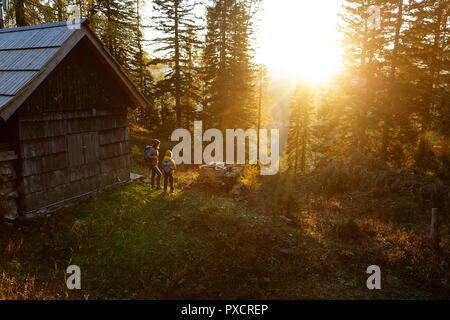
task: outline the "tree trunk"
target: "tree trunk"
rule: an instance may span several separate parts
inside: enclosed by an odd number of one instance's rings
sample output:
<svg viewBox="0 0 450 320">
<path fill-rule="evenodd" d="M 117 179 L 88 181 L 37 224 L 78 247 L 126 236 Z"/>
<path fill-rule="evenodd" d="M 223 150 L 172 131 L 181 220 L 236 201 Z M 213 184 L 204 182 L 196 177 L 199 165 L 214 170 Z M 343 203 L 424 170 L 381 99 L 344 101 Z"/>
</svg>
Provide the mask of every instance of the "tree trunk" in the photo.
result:
<svg viewBox="0 0 450 320">
<path fill-rule="evenodd" d="M 177 0 L 175 3 L 175 17 L 174 15 L 175 23 L 175 80 L 175 96 L 176 104 L 175 108 L 176 112 L 176 127 L 181 129 L 181 89 L 180 66 L 180 56 L 179 33 L 179 17 L 178 15 L 179 3 Z"/>
<path fill-rule="evenodd" d="M 260 68 L 261 68 L 260 72 L 259 97 L 258 114 L 257 127 L 257 153 L 259 158 L 260 145 L 259 147 L 260 141 L 260 132 L 261 126 L 262 98 L 263 88 L 262 90 L 263 80 L 263 69 L 261 64 Z"/>
<path fill-rule="evenodd" d="M 139 84 L 141 93 L 143 93 L 144 89 L 144 77 L 143 73 L 144 69 L 143 56 L 144 55 L 143 51 L 142 42 L 141 25 L 140 4 L 140 0 L 137 0 L 137 25 L 138 31 L 137 29 L 138 34 L 138 38 L 137 40 L 138 44 L 138 48 L 139 52 L 138 55 L 139 62 L 138 60 L 139 72 Z"/>
<path fill-rule="evenodd" d="M 398 0 L 398 11 L 396 19 L 396 27 L 392 57 L 392 61 L 390 73 L 390 83 L 392 87 L 396 79 L 396 74 L 398 54 L 398 49 L 400 37 L 401 28 L 403 24 L 403 0 Z M 387 160 L 387 146 L 389 142 L 389 133 L 391 126 L 391 121 L 392 113 L 395 109 L 395 95 L 393 99 L 390 104 L 391 112 L 385 111 L 384 118 L 384 122 L 382 139 L 381 152 L 380 156 L 382 160 Z"/>
<path fill-rule="evenodd" d="M 58 21 L 64 21 L 63 12 L 63 6 L 61 0 L 57 0 L 56 4 L 57 10 L 57 17 Z"/>
<path fill-rule="evenodd" d="M 429 103 L 428 101 L 429 108 L 425 112 L 422 122 L 422 134 L 429 130 L 428 129 L 430 125 L 430 119 L 431 119 L 434 106 L 434 90 L 436 86 L 439 82 L 439 76 L 441 72 L 440 58 L 439 56 L 441 37 L 442 31 L 441 27 L 443 16 L 444 0 L 439 0 L 439 6 L 437 10 L 436 24 L 435 25 L 436 27 L 433 33 L 434 41 L 432 51 L 431 63 L 430 68 L 431 79 L 428 91 L 429 93 Z"/>
<path fill-rule="evenodd" d="M 18 27 L 26 26 L 27 24 L 25 18 L 25 13 L 24 0 L 17 0 L 15 10 L 15 14 L 17 28 Z"/>
<path fill-rule="evenodd" d="M 295 174 L 297 174 L 298 165 L 299 151 L 299 129 L 300 131 L 299 124 L 299 119 L 297 119 L 296 128 L 296 135 L 295 144 L 296 148 L 295 153 L 294 173 Z"/>
<path fill-rule="evenodd" d="M 226 77 L 226 36 L 227 32 L 226 25 L 227 21 L 226 16 L 226 8 L 225 4 L 223 0 L 221 0 L 220 5 L 220 52 L 219 73 L 219 77 L 222 79 L 221 84 L 222 86 L 221 91 L 219 94 L 219 108 L 222 108 L 222 110 L 218 110 L 222 116 L 220 118 L 221 126 L 220 124 L 221 130 L 227 128 L 227 113 L 225 101 L 227 96 L 228 91 L 228 87 L 226 84 L 227 75 Z"/>
<path fill-rule="evenodd" d="M 357 149 L 360 154 L 363 150 L 363 146 L 365 138 L 365 131 L 364 126 L 365 126 L 363 118 L 365 117 L 367 106 L 367 97 L 363 95 L 363 100 L 361 108 L 359 108 L 357 117 L 359 118 L 357 125 L 358 126 L 355 130 L 355 139 Z M 364 27 L 364 35 L 361 49 L 360 62 L 360 77 L 359 81 L 366 86 L 366 69 L 367 49 L 368 35 L 368 31 L 367 20 Z M 364 93 L 367 93 L 367 89 L 368 88 L 364 87 Z"/>
<path fill-rule="evenodd" d="M 302 152 L 301 171 L 303 175 L 305 173 L 306 165 L 306 141 L 307 139 L 306 124 L 305 122 L 303 127 L 302 142 Z"/>
</svg>

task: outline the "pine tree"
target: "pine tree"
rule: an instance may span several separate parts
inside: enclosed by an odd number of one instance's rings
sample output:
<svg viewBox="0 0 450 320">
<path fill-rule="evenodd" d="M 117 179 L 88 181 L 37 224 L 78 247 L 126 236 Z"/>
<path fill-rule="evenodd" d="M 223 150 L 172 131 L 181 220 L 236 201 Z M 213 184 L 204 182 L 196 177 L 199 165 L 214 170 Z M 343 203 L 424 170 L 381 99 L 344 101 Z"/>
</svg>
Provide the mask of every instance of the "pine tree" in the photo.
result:
<svg viewBox="0 0 450 320">
<path fill-rule="evenodd" d="M 381 55 L 385 64 L 383 77 L 386 97 L 380 105 L 379 109 L 383 123 L 382 127 L 380 153 L 380 158 L 384 160 L 388 159 L 388 147 L 390 140 L 390 131 L 395 125 L 395 121 L 398 115 L 400 101 L 399 97 L 400 81 L 398 77 L 399 66 L 401 65 L 400 58 L 402 51 L 401 45 L 403 41 L 403 27 L 405 23 L 405 6 L 402 0 L 382 1 L 382 16 L 383 28 L 381 31 L 385 37 L 385 41 Z"/>
<path fill-rule="evenodd" d="M 193 124 L 194 120 L 198 119 L 198 111 L 201 104 L 201 85 L 200 81 L 201 75 L 201 48 L 198 44 L 201 42 L 197 39 L 196 31 L 191 28 L 188 33 L 190 41 L 186 42 L 186 46 L 184 50 L 186 54 L 186 67 L 184 79 L 184 85 L 185 89 L 182 96 L 182 106 L 183 112 L 184 128 L 191 128 Z"/>
<path fill-rule="evenodd" d="M 210 126 L 218 127 L 223 129 L 237 127 L 249 127 L 257 123 L 257 110 L 258 102 L 254 86 L 258 76 L 257 69 L 251 61 L 253 52 L 251 38 L 254 33 L 253 18 L 257 10 L 259 1 L 214 0 L 207 10 L 207 32 L 205 40 L 204 62 L 205 68 L 205 81 L 207 89 L 207 104 L 204 111 Z"/>
<path fill-rule="evenodd" d="M 145 128 L 152 129 L 158 121 L 154 98 L 155 92 L 155 85 L 151 70 L 152 61 L 148 56 L 144 49 L 144 41 L 145 41 L 142 30 L 143 30 L 141 12 L 141 0 L 136 0 L 136 24 L 133 29 L 134 40 L 130 43 L 132 55 L 129 65 L 130 65 L 130 75 L 136 86 L 147 99 L 150 103 L 146 106 L 139 106 L 134 112 L 136 122 Z"/>
<path fill-rule="evenodd" d="M 408 75 L 414 83 L 414 95 L 415 101 L 414 110 L 414 124 L 419 128 L 420 132 L 416 140 L 414 159 L 415 165 L 425 170 L 431 170 L 431 164 L 437 162 L 437 167 L 433 170 L 441 177 L 450 177 L 450 158 L 448 150 L 448 140 L 450 135 L 448 130 L 450 126 L 449 111 L 450 92 L 448 85 L 450 78 L 450 63 L 446 56 L 449 43 L 449 10 L 448 1 L 432 0 L 425 0 L 420 2 L 411 2 L 408 7 L 412 16 L 411 26 L 406 35 L 406 53 L 410 60 Z M 441 142 L 437 145 L 441 152 L 436 154 L 428 150 L 433 147 L 428 140 L 430 132 L 436 134 Z"/>
<path fill-rule="evenodd" d="M 318 166 L 326 160 L 331 159 L 339 160 L 348 157 L 353 151 L 353 139 L 349 138 L 352 128 L 352 123 L 344 120 L 345 114 L 349 111 L 342 98 L 345 93 L 339 86 L 340 81 L 336 81 L 336 84 L 331 84 L 327 87 L 321 90 L 319 97 L 320 102 L 316 105 L 317 110 L 315 115 L 316 121 L 311 124 L 311 151 L 314 156 L 314 166 Z"/>
<path fill-rule="evenodd" d="M 255 81 L 253 88 L 255 88 L 255 92 L 254 95 L 257 96 L 258 105 L 257 128 L 263 128 L 268 125 L 272 122 L 272 114 L 271 114 L 273 103 L 271 95 L 269 93 L 269 87 L 271 80 L 269 74 L 268 69 L 263 63 L 258 66 L 257 76 L 254 77 Z"/>
<path fill-rule="evenodd" d="M 374 134 L 373 129 L 376 124 L 376 119 L 373 118 L 377 92 L 374 90 L 378 85 L 380 73 L 380 64 L 377 59 L 382 48 L 383 39 L 380 30 L 381 26 L 377 25 L 377 17 L 375 13 L 372 9 L 378 2 L 374 0 L 346 0 L 344 6 L 344 12 L 341 17 L 343 23 L 340 29 L 343 34 L 344 59 L 344 65 L 346 71 L 341 78 L 342 83 L 341 86 L 345 94 L 342 98 L 346 105 L 345 120 L 352 124 L 351 130 L 353 142 L 353 150 L 360 153 L 368 153 L 372 148 L 371 143 L 374 139 Z"/>
<path fill-rule="evenodd" d="M 24 26 L 37 24 L 46 22 L 44 11 L 45 13 L 44 7 L 48 4 L 41 4 L 41 1 L 37 0 L 14 0 L 10 2 L 10 8 L 6 14 L 5 25 L 9 27 L 20 27 Z"/>
<path fill-rule="evenodd" d="M 418 111 L 421 121 L 422 134 L 433 128 L 433 119 L 439 119 L 445 113 L 443 109 L 442 98 L 448 91 L 450 64 L 449 60 L 445 58 L 446 52 L 446 48 L 449 44 L 449 24 L 448 20 L 449 14 L 449 10 L 448 1 L 442 0 L 425 0 L 420 2 L 415 1 L 410 4 L 409 9 L 412 13 L 414 19 L 411 23 L 411 27 L 408 31 L 406 41 L 408 49 L 407 53 L 412 60 L 410 76 L 415 80 L 416 86 L 416 98 L 420 103 Z"/>
<path fill-rule="evenodd" d="M 314 91 L 310 86 L 304 83 L 299 83 L 293 95 L 289 108 L 290 111 L 287 150 L 288 150 L 287 155 L 289 166 L 293 171 L 295 175 L 300 168 L 301 173 L 305 173 L 307 164 L 311 154 L 310 144 L 311 136 L 311 121 L 314 105 Z"/>
<path fill-rule="evenodd" d="M 189 69 L 189 63 L 187 57 L 189 54 L 186 50 L 199 43 L 192 34 L 200 29 L 196 24 L 194 14 L 193 16 L 194 5 L 186 0 L 155 0 L 153 8 L 159 15 L 153 18 L 156 24 L 154 29 L 163 35 L 153 40 L 154 42 L 162 46 L 154 51 L 164 53 L 162 61 L 167 64 L 168 70 L 165 76 L 164 82 L 161 87 L 169 90 L 173 95 L 175 100 L 176 126 L 181 128 L 182 122 L 182 97 L 186 89 L 186 74 Z"/>
<path fill-rule="evenodd" d="M 135 1 L 131 0 L 97 0 L 97 11 L 92 28 L 98 34 L 108 50 L 116 59 L 127 72 L 131 69 L 129 63 L 135 54 L 133 44 L 135 38 L 136 24 L 137 19 Z"/>
</svg>

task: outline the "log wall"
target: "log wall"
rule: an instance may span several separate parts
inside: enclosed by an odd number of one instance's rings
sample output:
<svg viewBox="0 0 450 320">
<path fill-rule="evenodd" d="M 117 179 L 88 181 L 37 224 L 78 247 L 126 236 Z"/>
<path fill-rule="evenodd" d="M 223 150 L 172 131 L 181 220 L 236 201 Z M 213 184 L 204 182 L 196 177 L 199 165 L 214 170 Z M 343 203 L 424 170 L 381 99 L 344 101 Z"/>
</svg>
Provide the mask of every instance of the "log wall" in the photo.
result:
<svg viewBox="0 0 450 320">
<path fill-rule="evenodd" d="M 16 187 L 16 179 L 17 179 L 15 167 L 15 161 L 17 157 L 14 151 L 0 151 L 0 220 L 4 219 L 9 220 L 15 220 L 18 216 L 18 210 L 17 201 L 18 195 Z"/>
<path fill-rule="evenodd" d="M 19 168 L 18 188 L 20 195 L 20 208 L 25 212 L 29 212 L 100 189 L 118 182 L 128 181 L 130 164 L 128 146 L 127 108 L 130 103 L 125 94 L 98 60 L 90 52 L 84 43 L 80 43 L 63 61 L 23 105 L 18 114 L 19 140 L 19 153 L 21 160 Z"/>
<path fill-rule="evenodd" d="M 17 117 L 13 116 L 8 122 L 0 122 L 0 220 L 6 220 L 10 221 L 16 219 L 18 216 L 18 205 L 17 201 L 18 197 L 17 186 L 17 169 L 16 171 L 18 160 L 17 154 L 18 142 L 18 138 Z"/>
</svg>

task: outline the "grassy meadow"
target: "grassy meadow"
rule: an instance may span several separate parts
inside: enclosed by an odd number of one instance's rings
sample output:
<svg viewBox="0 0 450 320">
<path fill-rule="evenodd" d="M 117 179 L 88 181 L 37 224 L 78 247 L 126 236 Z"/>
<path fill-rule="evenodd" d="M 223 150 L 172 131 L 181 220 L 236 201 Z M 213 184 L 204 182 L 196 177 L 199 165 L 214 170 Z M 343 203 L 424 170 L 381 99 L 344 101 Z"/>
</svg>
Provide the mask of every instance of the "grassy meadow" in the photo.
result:
<svg viewBox="0 0 450 320">
<path fill-rule="evenodd" d="M 200 187 L 185 190 L 178 187 L 173 195 L 165 194 L 142 181 L 122 186 L 87 199 L 75 207 L 66 208 L 51 215 L 13 227 L 0 226 L 0 299 L 446 299 L 450 298 L 449 265 L 450 238 L 446 219 L 442 229 L 441 252 L 437 252 L 428 244 L 429 212 L 417 212 L 406 222 L 396 218 L 395 202 L 408 203 L 408 199 L 377 197 L 361 192 L 344 193 L 332 196 L 302 191 L 286 193 L 283 175 L 258 179 L 250 175 L 243 180 L 246 192 L 231 194 Z M 143 130 L 133 129 L 131 138 L 134 172 L 148 175 L 148 170 L 142 166 L 140 152 L 150 136 Z M 70 264 L 80 265 L 82 290 L 67 291 L 65 284 L 66 268 Z M 382 290 L 368 290 L 366 268 L 375 264 L 382 269 Z M 176 186 L 187 185 L 197 177 L 197 171 L 190 169 L 177 173 Z"/>
</svg>

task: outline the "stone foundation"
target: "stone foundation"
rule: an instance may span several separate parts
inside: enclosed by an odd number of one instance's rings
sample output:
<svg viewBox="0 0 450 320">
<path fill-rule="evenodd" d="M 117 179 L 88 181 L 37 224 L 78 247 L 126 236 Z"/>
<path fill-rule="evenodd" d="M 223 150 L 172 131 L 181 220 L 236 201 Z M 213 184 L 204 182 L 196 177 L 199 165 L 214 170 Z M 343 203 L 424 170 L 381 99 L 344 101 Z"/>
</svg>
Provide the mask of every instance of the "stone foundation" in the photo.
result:
<svg viewBox="0 0 450 320">
<path fill-rule="evenodd" d="M 16 219 L 18 216 L 18 204 L 17 206 L 18 193 L 16 187 L 16 182 L 17 178 L 14 163 L 17 157 L 13 151 L 2 151 L 0 154 L 0 220 L 7 220 L 11 221 Z"/>
</svg>

